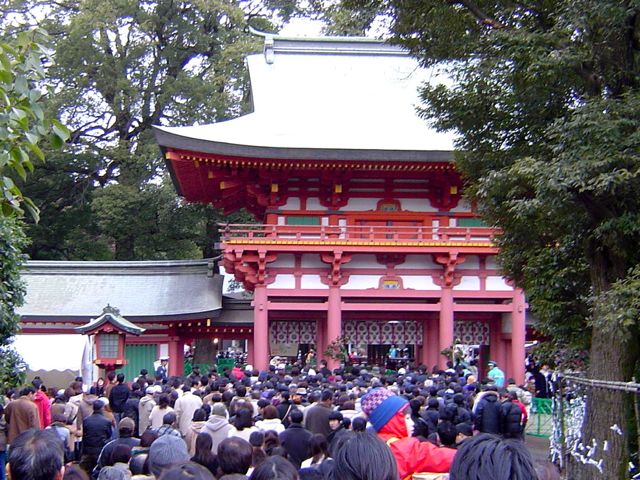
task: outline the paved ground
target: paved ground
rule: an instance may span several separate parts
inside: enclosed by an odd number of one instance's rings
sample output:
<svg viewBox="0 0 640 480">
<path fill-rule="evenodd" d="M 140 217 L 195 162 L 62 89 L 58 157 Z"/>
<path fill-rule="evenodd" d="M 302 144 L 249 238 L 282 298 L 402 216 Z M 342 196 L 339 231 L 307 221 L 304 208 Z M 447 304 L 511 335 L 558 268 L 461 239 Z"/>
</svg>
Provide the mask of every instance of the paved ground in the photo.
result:
<svg viewBox="0 0 640 480">
<path fill-rule="evenodd" d="M 536 459 L 541 461 L 548 460 L 549 456 L 549 440 L 546 438 L 527 435 L 525 442 L 535 461 Z"/>
</svg>

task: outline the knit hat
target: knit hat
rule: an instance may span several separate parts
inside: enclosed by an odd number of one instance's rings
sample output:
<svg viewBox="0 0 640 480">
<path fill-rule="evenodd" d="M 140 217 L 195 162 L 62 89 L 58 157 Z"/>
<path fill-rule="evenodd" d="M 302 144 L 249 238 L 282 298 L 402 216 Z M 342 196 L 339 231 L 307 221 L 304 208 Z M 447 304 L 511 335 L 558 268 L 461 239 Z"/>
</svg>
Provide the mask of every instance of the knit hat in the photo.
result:
<svg viewBox="0 0 640 480">
<path fill-rule="evenodd" d="M 391 420 L 391 418 L 408 405 L 408 401 L 385 388 L 381 387 L 372 390 L 361 398 L 361 406 L 362 410 L 367 416 L 376 431 L 378 431 Z"/>
<path fill-rule="evenodd" d="M 216 403 L 212 406 L 211 411 L 211 415 L 214 415 L 222 417 L 227 418 L 227 410 L 224 404 L 222 403 Z"/>
<path fill-rule="evenodd" d="M 185 441 L 181 438 L 173 435 L 163 435 L 154 441 L 151 445 L 148 456 L 150 472 L 155 478 L 159 478 L 162 471 L 167 467 L 175 463 L 186 462 L 190 459 Z"/>
</svg>

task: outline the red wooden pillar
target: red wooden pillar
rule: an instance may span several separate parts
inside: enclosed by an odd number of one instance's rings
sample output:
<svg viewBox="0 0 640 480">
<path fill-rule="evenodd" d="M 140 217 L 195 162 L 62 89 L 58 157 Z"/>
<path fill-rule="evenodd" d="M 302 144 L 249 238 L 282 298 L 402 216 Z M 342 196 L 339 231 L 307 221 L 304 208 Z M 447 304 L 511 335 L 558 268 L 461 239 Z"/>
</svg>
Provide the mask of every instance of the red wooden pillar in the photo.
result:
<svg viewBox="0 0 640 480">
<path fill-rule="evenodd" d="M 317 363 L 324 358 L 324 352 L 326 348 L 325 322 L 324 319 L 318 319 L 316 322 L 316 359 Z"/>
<path fill-rule="evenodd" d="M 254 301 L 253 299 L 254 313 L 253 344 L 253 356 L 254 368 L 261 370 L 267 370 L 269 366 L 269 339 L 268 316 L 268 298 L 266 285 L 262 284 L 256 284 L 254 291 Z"/>
<path fill-rule="evenodd" d="M 525 365 L 524 367 L 525 355 L 525 338 L 526 332 L 525 317 L 526 307 L 524 294 L 521 289 L 516 289 L 514 295 L 512 303 L 513 307 L 512 318 L 511 353 L 510 364 L 511 362 L 511 375 L 519 385 L 524 383 Z"/>
<path fill-rule="evenodd" d="M 419 361 L 430 369 L 433 365 L 428 364 L 431 362 L 430 356 L 430 347 L 429 342 L 434 335 L 430 328 L 431 323 L 428 318 L 422 319 L 423 335 L 423 340 L 421 349 L 421 353 Z"/>
<path fill-rule="evenodd" d="M 341 336 L 342 331 L 341 312 L 341 297 L 339 287 L 331 285 L 329 289 L 328 300 L 327 323 L 326 341 L 327 345 L 337 338 Z M 328 368 L 332 370 L 339 367 L 339 361 L 327 358 Z"/>
<path fill-rule="evenodd" d="M 440 354 L 441 351 L 452 346 L 454 339 L 454 324 L 453 301 L 453 297 L 452 288 L 447 286 L 443 286 L 441 291 L 439 325 L 438 364 L 442 369 L 445 369 L 448 358 Z"/>
<path fill-rule="evenodd" d="M 431 372 L 434 366 L 438 365 L 440 356 L 439 343 L 439 333 L 440 329 L 439 326 L 439 322 L 437 319 L 433 319 L 428 322 L 429 326 L 429 332 L 427 338 L 427 354 L 428 364 L 427 362 L 428 371 Z"/>
<path fill-rule="evenodd" d="M 168 372 L 169 376 L 184 376 L 184 340 L 177 336 L 170 336 L 168 347 L 169 359 Z"/>
<path fill-rule="evenodd" d="M 502 337 L 502 317 L 491 319 L 490 324 L 490 360 L 495 361 L 498 365 L 503 372 L 505 367 L 503 360 L 504 358 L 503 352 L 504 348 Z"/>
<path fill-rule="evenodd" d="M 247 363 L 255 368 L 254 359 L 254 345 L 253 347 L 254 342 L 253 338 L 249 337 L 245 340 L 247 340 Z"/>
</svg>

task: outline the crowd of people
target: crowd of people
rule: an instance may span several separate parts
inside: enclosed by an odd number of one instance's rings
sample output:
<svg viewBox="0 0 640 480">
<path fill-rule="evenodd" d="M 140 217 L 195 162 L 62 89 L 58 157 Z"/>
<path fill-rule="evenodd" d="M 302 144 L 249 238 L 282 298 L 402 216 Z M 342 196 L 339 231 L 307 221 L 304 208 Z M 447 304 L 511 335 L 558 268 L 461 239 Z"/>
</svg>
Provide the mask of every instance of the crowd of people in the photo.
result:
<svg viewBox="0 0 640 480">
<path fill-rule="evenodd" d="M 0 411 L 0 448 L 2 465 L 8 449 L 8 472 L 12 479 L 64 480 L 71 479 L 124 480 L 128 479 L 253 480 L 281 479 L 390 480 L 422 478 L 461 480 L 520 480 L 560 478 L 550 465 L 534 463 L 523 439 L 532 394 L 508 378 L 498 387 L 495 374 L 479 383 L 473 373 L 461 367 L 429 371 L 423 365 L 390 374 L 356 365 L 330 371 L 324 362 L 316 370 L 298 365 L 256 372 L 251 366 L 201 373 L 197 368 L 187 377 L 168 377 L 165 359 L 152 376 L 144 368 L 135 380 L 113 372 L 87 390 L 79 377 L 64 390 L 46 389 L 39 378 L 20 390 L 8 391 Z"/>
</svg>

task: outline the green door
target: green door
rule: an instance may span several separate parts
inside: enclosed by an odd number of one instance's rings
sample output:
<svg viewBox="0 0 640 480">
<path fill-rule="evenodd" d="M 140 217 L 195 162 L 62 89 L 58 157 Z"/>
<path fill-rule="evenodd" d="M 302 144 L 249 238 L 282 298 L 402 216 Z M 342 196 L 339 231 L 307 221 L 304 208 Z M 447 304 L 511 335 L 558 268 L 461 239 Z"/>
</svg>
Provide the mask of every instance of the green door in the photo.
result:
<svg viewBox="0 0 640 480">
<path fill-rule="evenodd" d="M 153 379 L 154 371 L 154 363 L 157 359 L 157 344 L 125 344 L 125 357 L 129 363 L 117 372 L 124 373 L 126 381 L 131 381 L 138 376 L 142 368 L 146 368 L 149 372 L 149 377 Z"/>
</svg>

